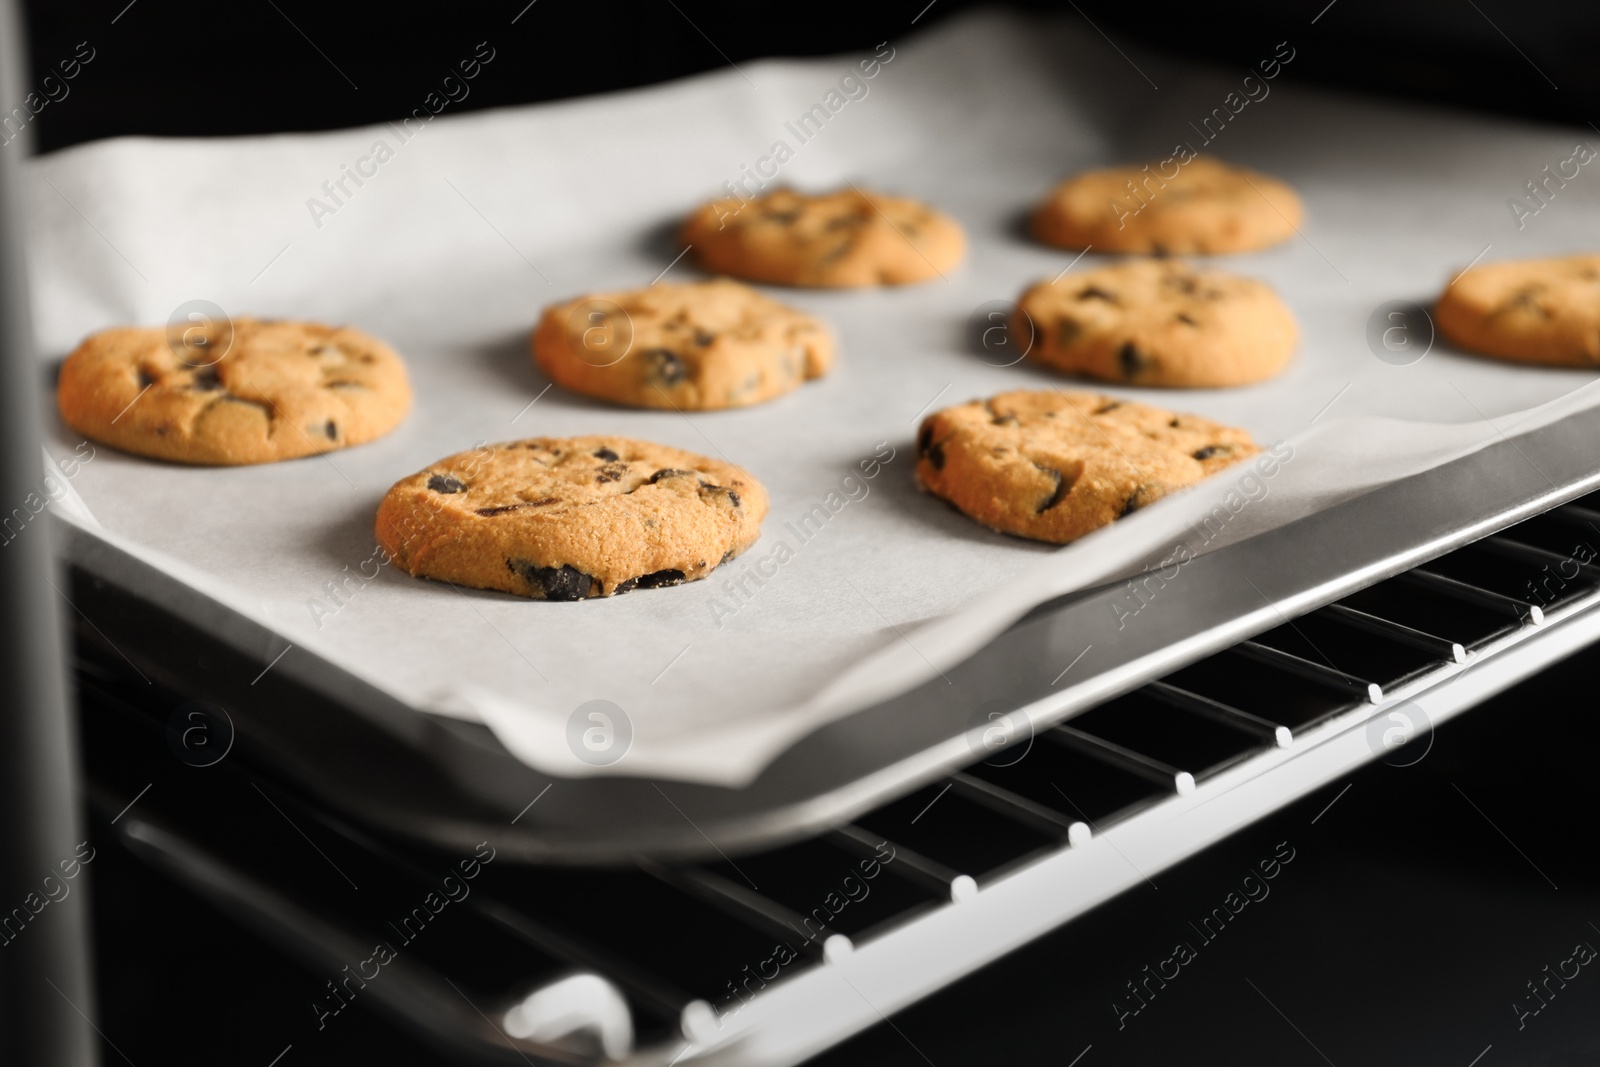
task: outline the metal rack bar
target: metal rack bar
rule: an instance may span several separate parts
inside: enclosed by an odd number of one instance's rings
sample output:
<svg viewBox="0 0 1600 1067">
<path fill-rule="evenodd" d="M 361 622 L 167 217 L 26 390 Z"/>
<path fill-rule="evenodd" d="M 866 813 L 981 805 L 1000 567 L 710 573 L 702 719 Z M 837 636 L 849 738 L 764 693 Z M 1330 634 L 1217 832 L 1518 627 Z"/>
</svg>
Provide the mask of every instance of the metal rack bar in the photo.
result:
<svg viewBox="0 0 1600 1067">
<path fill-rule="evenodd" d="M 1498 534 L 1487 537 L 1476 543 L 1483 550 L 1507 558 L 1530 564 L 1560 566 L 1570 563 L 1577 567 L 1579 572 L 1592 581 L 1600 580 L 1600 566 L 1579 561 L 1570 555 L 1531 545 Z"/>
<path fill-rule="evenodd" d="M 886 845 L 893 850 L 894 862 L 890 869 L 898 876 L 923 889 L 945 897 L 954 902 L 969 898 L 977 892 L 977 882 L 972 876 L 940 863 L 906 846 L 872 833 L 852 824 L 838 828 L 828 836 L 843 848 L 865 858 L 877 857 L 879 845 Z"/>
<path fill-rule="evenodd" d="M 1544 614 L 1539 605 L 1492 591 L 1419 567 L 1399 576 L 1399 580 L 1433 591 L 1460 601 L 1511 613 L 1520 619 L 1539 626 L 1544 622 Z"/>
<path fill-rule="evenodd" d="M 962 794 L 996 812 L 1049 834 L 1065 836 L 1071 841 L 1085 840 L 1090 829 L 1082 821 L 1028 799 L 1001 787 L 962 772 L 958 772 L 950 776 L 950 781 Z"/>
<path fill-rule="evenodd" d="M 1319 614 L 1339 623 L 1431 653 L 1451 662 L 1463 663 L 1467 660 L 1463 645 L 1339 603 L 1335 603 L 1320 609 Z"/>
<path fill-rule="evenodd" d="M 1066 725 L 1059 725 L 1046 732 L 1044 736 L 1112 765 L 1117 766 L 1170 788 L 1180 796 L 1194 792 L 1195 782 L 1192 773 L 1171 766 L 1132 750 Z"/>
<path fill-rule="evenodd" d="M 1161 681 L 1155 681 L 1144 687 L 1143 692 L 1155 699 L 1174 707 L 1200 715 L 1255 735 L 1281 748 L 1288 748 L 1293 743 L 1293 734 L 1290 728 L 1226 704 Z"/>
<path fill-rule="evenodd" d="M 1333 688 L 1342 690 L 1374 704 L 1380 704 L 1383 700 L 1382 688 L 1377 683 L 1354 677 L 1325 664 L 1319 663 L 1248 639 L 1236 645 L 1232 651 L 1299 677 Z"/>
</svg>

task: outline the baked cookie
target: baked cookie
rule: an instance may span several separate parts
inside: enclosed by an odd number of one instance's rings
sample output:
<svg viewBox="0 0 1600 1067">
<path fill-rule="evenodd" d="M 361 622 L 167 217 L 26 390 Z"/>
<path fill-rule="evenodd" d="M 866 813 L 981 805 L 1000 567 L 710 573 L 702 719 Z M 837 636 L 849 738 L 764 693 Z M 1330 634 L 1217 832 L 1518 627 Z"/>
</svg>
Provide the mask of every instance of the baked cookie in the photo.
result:
<svg viewBox="0 0 1600 1067">
<path fill-rule="evenodd" d="M 937 411 L 926 418 L 919 430 L 916 475 L 919 486 L 991 529 L 1043 541 L 1065 544 L 1260 451 L 1246 431 L 1137 403 L 1085 392 L 1017 391 Z"/>
<path fill-rule="evenodd" d="M 1031 221 L 1032 233 L 1041 241 L 1061 248 L 1156 254 L 1205 254 L 1240 252 L 1262 249 L 1291 237 L 1303 216 L 1302 204 L 1292 189 L 1281 181 L 1204 157 L 1193 158 L 1168 178 L 1160 166 L 1110 168 L 1079 174 L 1057 186 L 1036 208 Z"/>
<path fill-rule="evenodd" d="M 1463 348 L 1504 359 L 1565 366 L 1592 367 L 1600 363 L 1600 256 L 1593 255 L 1493 263 L 1467 269 L 1443 292 L 1434 310 L 1438 329 L 1446 338 Z"/>
<path fill-rule="evenodd" d="M 587 296 L 547 308 L 531 339 L 535 362 L 558 384 L 585 394 L 632 406 L 686 410 L 706 410 L 763 403 L 829 371 L 834 357 L 834 341 L 821 322 L 781 304 L 738 282 L 719 279 L 691 284 L 659 283 L 643 289 Z"/>
<path fill-rule="evenodd" d="M 1265 283 L 1168 260 L 1143 259 L 1061 277 L 1028 289 L 1019 300 L 1011 335 L 1025 342 L 1032 337 L 1028 358 L 1066 372 L 1130 384 L 1163 387 L 1218 387 L 1242 385 L 1272 377 L 1285 367 L 1296 344 L 1297 328 L 1291 312 Z"/>
<path fill-rule="evenodd" d="M 677 449 L 618 437 L 586 436 L 570 438 L 538 438 L 502 443 L 450 456 L 395 484 L 381 501 L 376 520 L 377 542 L 400 568 L 413 575 L 548 600 L 577 600 L 699 580 L 755 542 L 769 503 L 763 486 L 741 468 Z"/>
<path fill-rule="evenodd" d="M 68 426 L 87 437 L 133 453 L 192 464 L 231 465 L 265 463 L 334 450 L 371 441 L 398 426 L 410 408 L 411 392 L 403 362 L 387 345 L 355 329 L 306 323 L 240 318 L 184 328 L 113 328 L 88 337 L 63 363 L 57 386 L 58 408 Z"/>
<path fill-rule="evenodd" d="M 747 200 L 738 196 L 715 200 L 696 209 L 683 224 L 681 236 L 707 271 L 753 280 L 793 286 L 852 287 L 907 284 L 929 280 L 953 268 L 964 254 L 965 238 L 956 221 L 912 199 L 861 192 L 853 187 L 827 194 L 806 195 L 784 188 Z"/>
</svg>

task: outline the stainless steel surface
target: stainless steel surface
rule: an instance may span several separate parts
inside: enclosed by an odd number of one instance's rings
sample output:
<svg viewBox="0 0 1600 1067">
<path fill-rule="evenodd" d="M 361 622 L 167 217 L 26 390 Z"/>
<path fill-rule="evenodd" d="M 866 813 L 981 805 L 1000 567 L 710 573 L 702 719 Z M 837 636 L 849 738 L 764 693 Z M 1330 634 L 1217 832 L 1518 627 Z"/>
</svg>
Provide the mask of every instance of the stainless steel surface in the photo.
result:
<svg viewBox="0 0 1600 1067">
<path fill-rule="evenodd" d="M 88 874 L 65 879 L 66 863 L 76 864 L 77 846 L 85 840 L 78 817 L 76 751 L 65 695 L 59 595 L 52 587 L 56 569 L 51 524 L 36 518 L 54 487 L 43 480 L 37 379 L 25 263 L 19 164 L 32 139 L 26 125 L 18 138 L 0 147 L 0 523 L 0 618 L 0 672 L 7 694 L 0 716 L 0 919 L 6 923 L 0 955 L 0 1063 L 75 1066 L 98 1063 L 98 1043 L 90 1021 L 96 1014 L 88 951 Z M 19 7 L 0 0 L 0 97 L 8 108 L 24 100 L 27 67 Z"/>
</svg>

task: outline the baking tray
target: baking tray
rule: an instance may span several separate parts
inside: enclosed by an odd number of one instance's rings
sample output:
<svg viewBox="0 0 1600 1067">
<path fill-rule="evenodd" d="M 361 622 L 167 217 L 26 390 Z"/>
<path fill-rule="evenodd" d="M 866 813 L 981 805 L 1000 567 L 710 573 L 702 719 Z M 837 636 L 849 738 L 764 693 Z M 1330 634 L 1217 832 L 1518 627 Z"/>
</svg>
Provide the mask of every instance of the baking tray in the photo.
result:
<svg viewBox="0 0 1600 1067">
<path fill-rule="evenodd" d="M 1130 621 L 1126 615 L 1130 586 L 1122 582 L 1045 603 L 942 677 L 819 729 L 785 751 L 744 789 L 626 777 L 563 779 L 536 772 L 512 756 L 481 726 L 411 711 L 372 692 L 355 707 L 336 703 L 270 672 L 248 685 L 255 663 L 188 622 L 82 571 L 74 585 L 85 640 L 97 641 L 171 688 L 223 708 L 245 752 L 276 775 L 369 824 L 451 850 L 468 849 L 486 839 L 517 861 L 597 864 L 630 862 L 641 853 L 664 858 L 699 858 L 767 847 L 814 833 L 995 752 L 991 712 L 1005 714 L 1017 745 L 1049 725 L 1285 620 L 1600 487 L 1592 441 L 1600 438 L 1600 411 L 1590 409 L 1193 561 Z"/>
<path fill-rule="evenodd" d="M 288 676 L 426 753 L 498 810 L 516 789 L 491 783 L 507 749 L 545 772 L 506 771 L 509 783 L 569 781 L 565 707 L 500 708 L 493 745 L 458 691 L 438 696 L 470 657 L 521 670 L 489 628 L 534 640 L 655 615 L 648 658 L 638 626 L 626 631 L 628 664 L 652 663 L 636 685 L 688 722 L 703 704 L 690 759 L 649 747 L 641 729 L 627 759 L 602 769 L 669 810 L 684 795 L 742 796 L 750 812 L 783 810 L 882 774 L 904 783 L 907 754 L 951 743 L 949 726 L 989 700 L 1014 709 L 1037 699 L 1005 656 L 973 650 L 1026 647 L 1041 615 L 991 641 L 999 626 L 1061 592 L 1159 561 L 1163 540 L 1243 476 L 1239 471 L 1167 500 L 1058 553 L 991 535 L 914 491 L 907 470 L 916 409 L 1011 387 L 1049 388 L 1062 380 L 1028 365 L 1002 369 L 961 346 L 966 309 L 1072 267 L 1072 255 L 1034 245 L 1015 233 L 1015 214 L 1062 172 L 1159 150 L 1185 109 L 1227 91 L 1235 76 L 1138 55 L 1137 65 L 1164 85 L 1159 97 L 1106 96 L 1124 81 L 1154 91 L 1082 26 L 991 12 L 959 18 L 914 42 L 795 164 L 794 180 L 818 185 L 850 178 L 920 193 L 958 215 L 974 239 L 970 262 L 945 282 L 893 292 L 783 295 L 842 324 L 847 350 L 836 374 L 770 406 L 698 419 L 610 409 L 540 388 L 525 354 L 525 330 L 547 299 L 678 270 L 654 226 L 715 188 L 719 165 L 857 57 L 750 65 L 751 98 L 733 71 L 607 98 L 440 120 L 308 244 L 276 237 L 277 213 L 236 217 L 280 186 L 283 173 L 310 174 L 373 136 L 372 131 L 218 142 L 109 141 L 39 161 L 37 215 L 49 237 L 40 270 L 44 350 L 58 354 L 94 325 L 165 317 L 175 295 L 202 281 L 231 306 L 358 322 L 403 344 L 419 381 L 419 411 L 392 436 L 357 450 L 246 471 L 177 471 L 118 456 L 98 459 L 77 479 L 89 504 L 65 538 L 70 561 L 261 661 L 215 688 L 265 692 Z M 1219 264 L 1279 284 L 1306 326 L 1305 349 L 1282 379 L 1249 389 L 1138 396 L 1250 426 L 1265 440 L 1322 421 L 1270 492 L 1228 525 L 1234 539 L 1309 512 L 1331 518 L 1348 500 L 1534 422 L 1512 415 L 1592 381 L 1584 372 L 1506 366 L 1442 351 L 1411 367 L 1387 366 L 1363 341 L 1381 302 L 1434 291 L 1481 248 L 1468 234 L 1506 221 L 1496 188 L 1569 135 L 1437 113 L 1375 108 L 1281 84 L 1228 130 L 1227 156 L 1280 173 L 1302 189 L 1312 210 L 1303 233 L 1288 245 Z M 883 435 L 905 454 L 852 516 L 736 621 L 779 649 L 714 675 L 676 663 L 678 610 L 704 609 L 715 582 L 579 605 L 529 604 L 386 575 L 332 621 L 338 641 L 304 641 L 271 608 L 306 615 L 302 602 L 264 603 L 278 589 L 302 593 L 371 557 L 371 508 L 388 482 L 487 433 L 623 431 L 706 451 L 704 431 L 729 448 L 789 452 L 822 415 L 879 419 L 888 383 L 906 404 Z M 781 704 L 828 672 L 795 669 L 821 629 L 760 629 L 765 610 L 816 606 L 820 591 L 848 602 L 850 651 L 873 656 L 852 678 L 867 710 L 841 720 L 836 751 L 825 714 L 785 717 Z M 1226 597 L 1181 611 L 1178 591 L 1207 574 L 1250 574 L 1260 536 L 1187 565 L 1119 636 L 1132 664 L 1249 613 Z M 879 435 L 817 440 L 827 463 L 751 462 L 775 491 L 772 535 Z M 1098 618 L 1082 593 L 1059 604 L 1077 649 L 1033 647 L 1066 680 L 1114 675 L 1097 628 L 1122 621 L 1110 602 Z M 397 625 L 384 612 L 401 607 L 476 627 L 466 640 L 417 642 L 414 613 Z M 1551 211 L 1539 228 L 1495 245 L 1496 253 L 1560 251 L 1569 237 Z M 551 816 L 549 855 L 573 855 L 556 826 L 621 841 L 629 829 Z M 1443 499 L 1438 520 L 1465 529 L 1499 510 L 1463 495 Z M 546 239 L 574 252 L 546 288 L 526 269 Z M 594 142 L 605 162 L 655 161 L 647 185 L 621 165 L 590 174 L 573 159 Z M 1362 151 L 1329 159 L 1325 129 L 1358 122 Z M 1358 521 L 1325 534 L 1335 555 L 1376 543 Z M 1430 168 L 1374 184 L 1397 143 Z M 960 604 L 967 598 L 1007 597 L 1006 611 L 927 618 Z M 727 812 L 714 821 L 736 842 L 769 837 L 756 814 L 744 830 Z M 1596 215 L 1594 198 L 1577 185 L 1556 206 L 1578 220 Z M 314 511 L 306 496 L 361 485 L 334 508 Z M 965 137 L 940 168 L 915 152 L 953 139 Z M 353 264 L 375 271 L 392 262 L 396 273 L 350 280 Z M 1581 392 L 1555 402 L 1568 413 L 1595 399 Z M 161 539 L 192 525 L 193 546 Z M 856 601 L 841 572 L 874 594 Z M 523 709 L 544 734 L 517 730 Z M 1391 552 L 1429 543 L 1415 531 Z M 651 691 L 657 664 L 677 671 Z M 298 200 L 280 211 L 307 226 Z M 614 656 L 593 679 L 622 673 Z M 1416 212 L 1421 193 L 1438 212 Z"/>
</svg>

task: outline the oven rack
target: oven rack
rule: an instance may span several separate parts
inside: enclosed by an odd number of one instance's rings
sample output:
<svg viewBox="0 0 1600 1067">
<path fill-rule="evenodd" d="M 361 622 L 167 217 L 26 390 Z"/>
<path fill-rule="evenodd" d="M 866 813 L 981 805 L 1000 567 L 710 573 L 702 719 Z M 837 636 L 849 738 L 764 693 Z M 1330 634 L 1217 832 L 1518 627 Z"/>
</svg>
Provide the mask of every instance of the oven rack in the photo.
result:
<svg viewBox="0 0 1600 1067">
<path fill-rule="evenodd" d="M 628 1063 L 789 1064 L 844 1038 L 1374 757 L 1403 759 L 1430 743 L 1429 728 L 1600 636 L 1600 493 L 1565 504 L 1310 611 L 1026 737 L 997 720 L 996 744 L 937 781 L 792 845 L 689 863 L 639 857 L 625 868 L 531 867 L 504 859 L 479 865 L 465 898 L 439 912 L 452 928 L 406 944 L 359 993 L 451 1054 L 478 1062 L 603 1062 L 603 1050 Z M 126 670 L 90 647 L 79 669 L 99 833 L 114 834 L 138 856 L 335 981 L 370 955 L 370 943 L 410 934 L 392 924 L 468 857 L 353 823 L 287 782 L 237 759 L 198 769 L 172 760 L 163 725 L 176 695 L 126 685 Z M 137 806 L 111 826 L 105 822 L 148 781 Z M 328 989 L 306 992 L 330 1011 L 339 1002 Z"/>
</svg>

